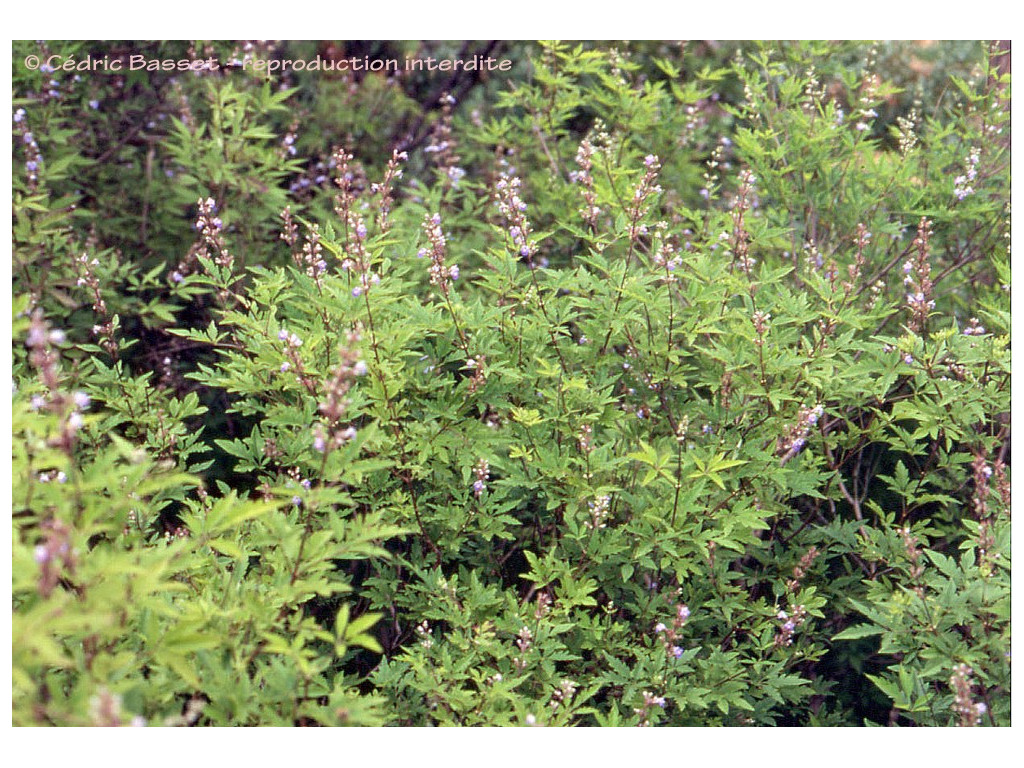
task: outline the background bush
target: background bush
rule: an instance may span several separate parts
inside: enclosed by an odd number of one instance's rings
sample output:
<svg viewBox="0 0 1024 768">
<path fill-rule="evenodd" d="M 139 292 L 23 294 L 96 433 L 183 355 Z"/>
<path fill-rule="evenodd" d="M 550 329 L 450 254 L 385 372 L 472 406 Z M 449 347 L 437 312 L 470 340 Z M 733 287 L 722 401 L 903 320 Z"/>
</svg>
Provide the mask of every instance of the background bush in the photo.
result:
<svg viewBox="0 0 1024 768">
<path fill-rule="evenodd" d="M 1010 721 L 1010 469 L 1009 78 L 1000 44 L 710 43 L 165 43 L 15 43 L 15 62 L 29 55 L 275 58 L 497 55 L 515 62 L 510 74 L 288 74 L 267 79 L 239 67 L 201 74 L 14 71 L 13 703 L 15 724 L 392 725 L 1008 725 Z"/>
</svg>

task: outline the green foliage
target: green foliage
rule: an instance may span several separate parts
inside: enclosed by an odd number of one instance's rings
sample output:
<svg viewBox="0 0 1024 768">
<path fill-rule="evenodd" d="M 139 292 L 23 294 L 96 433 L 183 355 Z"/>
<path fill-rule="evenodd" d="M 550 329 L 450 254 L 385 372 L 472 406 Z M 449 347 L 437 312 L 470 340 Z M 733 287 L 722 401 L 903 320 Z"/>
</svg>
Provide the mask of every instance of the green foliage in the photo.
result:
<svg viewBox="0 0 1024 768">
<path fill-rule="evenodd" d="M 44 97 L 34 79 L 16 75 L 14 226 L 14 716 L 16 724 L 189 723 L 216 725 L 1008 725 L 1010 608 L 1009 76 L 999 72 L 997 48 L 804 42 L 770 46 L 541 44 L 515 47 L 518 77 L 509 82 L 466 79 L 462 101 L 378 75 L 260 77 L 248 70 L 100 86 L 111 93 Z M 106 104 L 122 116 L 164 113 L 139 145 L 111 137 Z M 31 171 L 24 132 L 30 129 L 44 161 Z M 272 55 L 211 43 L 221 57 Z M 100 111 L 80 108 L 85 95 L 103 95 Z M 893 64 L 910 60 L 922 73 L 915 80 Z"/>
</svg>

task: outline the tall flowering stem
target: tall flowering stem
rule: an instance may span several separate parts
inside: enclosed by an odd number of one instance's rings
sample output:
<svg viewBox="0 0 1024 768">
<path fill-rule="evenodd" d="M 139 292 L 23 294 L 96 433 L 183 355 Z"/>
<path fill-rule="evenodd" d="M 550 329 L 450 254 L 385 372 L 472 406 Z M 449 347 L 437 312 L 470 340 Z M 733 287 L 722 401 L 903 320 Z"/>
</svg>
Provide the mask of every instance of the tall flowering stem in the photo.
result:
<svg viewBox="0 0 1024 768">
<path fill-rule="evenodd" d="M 44 542 L 36 546 L 33 558 L 40 567 L 40 576 L 37 585 L 39 594 L 44 598 L 49 598 L 61 579 L 73 575 L 77 564 L 77 552 L 72 547 L 72 529 L 65 523 L 57 519 L 43 521 L 40 526 L 45 536 Z"/>
<path fill-rule="evenodd" d="M 380 284 L 380 276 L 372 271 L 371 257 L 366 247 L 368 232 L 364 219 L 355 209 L 354 175 L 351 165 L 354 156 L 339 148 L 333 155 L 336 172 L 335 182 L 340 192 L 335 196 L 335 212 L 342 221 L 345 233 L 344 258 L 341 265 L 342 269 L 350 274 L 355 284 L 352 289 L 352 295 L 356 297 L 368 294 L 372 287 Z"/>
<path fill-rule="evenodd" d="M 780 456 L 780 467 L 784 465 L 802 451 L 805 446 L 811 430 L 818 422 L 824 411 L 823 407 L 819 404 L 811 408 L 801 407 L 796 423 L 789 428 L 786 434 L 778 439 L 776 451 L 776 455 Z"/>
<path fill-rule="evenodd" d="M 532 233 L 530 223 L 526 215 L 527 205 L 520 196 L 521 186 L 521 180 L 517 177 L 510 177 L 502 171 L 496 184 L 496 206 L 506 221 L 508 234 L 517 255 L 523 259 L 532 270 L 534 266 L 534 255 L 536 251 L 536 246 L 531 240 Z"/>
<path fill-rule="evenodd" d="M 630 257 L 633 251 L 633 246 L 642 234 L 646 234 L 646 227 L 640 223 L 650 210 L 652 197 L 663 190 L 657 182 L 661 166 L 659 158 L 655 155 L 647 155 L 644 160 L 645 173 L 634 190 L 631 206 L 629 225 L 629 236 L 631 244 Z"/>
<path fill-rule="evenodd" d="M 337 149 L 332 158 L 336 174 L 335 183 L 339 191 L 335 198 L 335 212 L 342 219 L 345 235 L 345 258 L 342 263 L 342 269 L 354 276 L 356 284 L 352 289 L 353 297 L 362 297 L 365 305 L 370 335 L 370 343 L 376 365 L 373 372 L 381 388 L 385 408 L 388 413 L 388 419 L 400 453 L 400 465 L 392 471 L 403 484 L 408 494 L 420 532 L 430 549 L 435 553 L 438 567 L 442 564 L 441 551 L 425 528 L 419 506 L 416 487 L 408 467 L 410 458 L 403 435 L 398 414 L 390 396 L 380 355 L 370 296 L 371 288 L 380 284 L 381 277 L 372 270 L 371 258 L 366 245 L 368 232 L 362 216 L 355 209 L 354 173 L 351 164 L 354 157 L 343 149 Z M 397 155 L 392 158 L 397 161 L 401 157 Z"/>
<path fill-rule="evenodd" d="M 733 203 L 732 211 L 733 229 L 730 242 L 730 246 L 733 258 L 733 264 L 739 266 L 751 282 L 751 297 L 756 290 L 753 285 L 752 268 L 756 262 L 749 254 L 750 235 L 745 226 L 745 220 L 746 212 L 751 208 L 753 195 L 757 179 L 749 170 L 742 170 L 739 175 L 739 187 Z"/>
<path fill-rule="evenodd" d="M 25 151 L 25 171 L 30 191 L 36 191 L 39 181 L 39 173 L 43 158 L 34 134 L 29 130 L 25 119 L 26 113 L 24 109 L 20 108 L 14 113 L 13 121 L 21 137 L 21 142 Z"/>
<path fill-rule="evenodd" d="M 993 530 L 994 516 L 990 513 L 988 499 L 990 492 L 990 481 L 994 473 L 993 469 L 988 463 L 984 454 L 978 453 L 972 463 L 974 488 L 972 504 L 976 518 L 979 522 L 978 541 L 978 552 L 979 566 L 985 575 L 991 574 L 994 563 L 999 557 L 999 553 L 994 551 L 995 541 Z M 1001 474 L 1004 469 L 1000 466 Z"/>
<path fill-rule="evenodd" d="M 458 165 L 460 158 L 456 151 L 456 142 L 452 126 L 453 111 L 456 101 L 452 95 L 446 92 L 440 97 L 441 115 L 440 120 L 435 124 L 429 144 L 424 148 L 424 152 L 436 155 L 438 166 L 444 171 L 446 179 L 445 184 L 446 189 L 456 187 L 465 174 L 465 170 Z"/>
<path fill-rule="evenodd" d="M 982 702 L 974 702 L 971 679 L 974 673 L 972 668 L 965 664 L 959 664 L 954 669 L 949 681 L 949 685 L 954 694 L 953 711 L 957 718 L 957 726 L 962 727 L 975 727 L 979 725 L 983 715 L 987 713 L 992 717 L 986 704 Z"/>
<path fill-rule="evenodd" d="M 777 615 L 777 619 L 782 622 L 779 632 L 776 635 L 774 643 L 776 647 L 787 647 L 792 645 L 794 635 L 796 631 L 806 620 L 808 613 L 803 605 L 797 605 L 789 611 L 784 610 L 780 610 Z"/>
<path fill-rule="evenodd" d="M 357 346 L 361 338 L 357 329 L 348 333 L 347 344 L 339 348 L 339 362 L 330 379 L 325 383 L 324 394 L 318 406 L 323 422 L 314 427 L 314 448 L 326 457 L 332 450 L 342 446 L 354 439 L 357 433 L 354 427 L 342 423 L 349 404 L 348 394 L 357 379 L 366 375 L 368 369 L 357 351 Z"/>
<path fill-rule="evenodd" d="M 298 241 L 298 229 L 291 212 L 291 206 L 287 205 L 281 212 L 280 217 L 282 220 L 282 230 L 280 234 L 280 238 L 287 243 L 292 252 L 293 260 L 298 261 L 298 257 L 295 252 Z"/>
<path fill-rule="evenodd" d="M 196 222 L 196 228 L 200 234 L 201 244 L 198 254 L 199 258 L 212 258 L 216 265 L 228 268 L 232 266 L 234 258 L 228 249 L 222 235 L 223 223 L 221 219 L 217 214 L 218 208 L 212 197 L 198 200 L 198 212 Z"/>
<path fill-rule="evenodd" d="M 361 336 L 357 329 L 348 334 L 347 345 L 340 348 L 339 353 L 340 362 L 331 377 L 325 384 L 325 392 L 317 408 L 323 419 L 313 427 L 313 447 L 322 454 L 320 476 L 324 476 L 328 455 L 334 450 L 355 439 L 357 432 L 353 426 L 342 424 L 349 404 L 347 395 L 357 378 L 366 374 L 367 369 L 356 348 Z M 295 496 L 292 503 L 297 507 L 304 507 L 304 529 L 290 578 L 290 584 L 294 584 L 299 576 L 305 545 L 313 532 L 312 521 L 314 505 L 303 504 L 301 497 Z M 301 344 L 301 339 L 283 329 L 278 336 L 294 352 Z M 298 362 L 296 354 L 290 358 Z"/>
<path fill-rule="evenodd" d="M 907 309 L 911 314 L 909 326 L 914 333 L 923 334 L 925 329 L 929 312 L 936 305 L 932 299 L 933 285 L 930 275 L 930 265 L 929 242 L 932 234 L 931 223 L 927 218 L 922 217 L 913 244 L 916 249 L 916 256 L 903 265 L 904 281 L 909 290 L 906 297 Z"/>
<path fill-rule="evenodd" d="M 78 273 L 77 285 L 88 289 L 93 300 L 92 309 L 101 317 L 101 321 L 93 326 L 93 334 L 98 337 L 100 346 L 104 349 L 116 360 L 118 356 L 119 346 L 114 336 L 114 329 L 115 323 L 109 312 L 108 306 L 102 295 L 100 281 L 95 269 L 100 265 L 99 260 L 83 253 L 75 261 L 75 266 Z"/>
<path fill-rule="evenodd" d="M 308 229 L 301 251 L 293 256 L 297 266 L 304 269 L 307 275 L 313 279 L 319 291 L 322 295 L 323 277 L 327 271 L 327 262 L 324 257 L 319 224 L 313 224 Z"/>
<path fill-rule="evenodd" d="M 403 172 L 400 163 L 408 159 L 408 153 L 395 148 L 387 165 L 382 182 L 371 184 L 371 190 L 379 196 L 378 209 L 376 220 L 379 229 L 382 234 L 387 233 L 391 228 L 390 214 L 394 203 L 393 192 L 393 187 L 396 180 L 402 178 Z"/>
<path fill-rule="evenodd" d="M 200 237 L 186 258 L 172 276 L 173 282 L 180 282 L 183 278 L 183 270 L 187 271 L 191 262 L 195 260 L 210 261 L 222 270 L 218 273 L 211 271 L 211 275 L 222 282 L 218 294 L 219 301 L 226 303 L 230 296 L 239 302 L 244 302 L 244 298 L 231 289 L 236 279 L 233 274 L 234 256 L 230 251 L 223 236 L 224 225 L 219 213 L 217 204 L 212 197 L 200 198 L 197 203 L 198 210 L 195 226 Z"/>
<path fill-rule="evenodd" d="M 675 607 L 675 613 L 670 626 L 660 622 L 654 626 L 654 632 L 670 658 L 677 659 L 683 655 L 684 649 L 678 644 L 683 627 L 689 619 L 691 612 L 687 605 L 678 603 Z"/>
<path fill-rule="evenodd" d="M 282 342 L 284 355 L 286 360 L 280 367 L 281 374 L 293 371 L 298 380 L 310 394 L 315 396 L 317 392 L 313 379 L 305 370 L 299 350 L 303 343 L 302 339 L 296 334 L 282 327 L 278 334 L 278 340 Z"/>
<path fill-rule="evenodd" d="M 958 200 L 962 201 L 975 192 L 973 184 L 977 178 L 977 167 L 980 161 L 980 149 L 977 147 L 972 147 L 966 161 L 965 173 L 954 178 L 954 193 Z"/>
<path fill-rule="evenodd" d="M 529 268 L 534 289 L 543 315 L 548 324 L 548 331 L 552 346 L 559 360 L 563 373 L 568 370 L 553 329 L 553 324 L 547 310 L 536 274 L 535 262 L 536 244 L 531 240 L 532 230 L 530 222 L 526 214 L 528 204 L 520 198 L 521 180 L 517 177 L 510 177 L 502 172 L 496 184 L 496 205 L 506 222 L 508 238 L 515 253 L 524 260 Z"/>
<path fill-rule="evenodd" d="M 41 310 L 36 310 L 32 316 L 26 343 L 29 348 L 29 362 L 36 370 L 40 380 L 47 391 L 47 397 L 37 396 L 32 399 L 33 410 L 47 410 L 59 415 L 61 420 L 60 432 L 49 441 L 52 446 L 61 449 L 71 457 L 78 432 L 84 424 L 82 413 L 90 404 L 90 399 L 85 393 L 77 392 L 72 394 L 61 390 L 61 376 L 57 346 L 66 342 L 64 331 L 57 329 L 51 330 L 43 317 Z"/>
<path fill-rule="evenodd" d="M 446 265 L 446 240 L 442 227 L 442 221 L 439 213 L 428 214 L 421 226 L 428 240 L 429 248 L 420 250 L 417 255 L 421 258 L 430 257 L 429 276 L 430 284 L 436 287 L 444 298 L 457 333 L 462 350 L 469 358 L 468 340 L 459 323 L 451 301 L 452 283 L 461 275 L 458 265 Z"/>
<path fill-rule="evenodd" d="M 579 185 L 586 206 L 580 210 L 581 216 L 591 232 L 595 232 L 597 225 L 597 219 L 601 211 L 597 205 L 592 173 L 594 148 L 589 139 L 585 138 L 580 143 L 576 156 L 576 160 L 579 170 L 570 172 L 570 180 Z"/>
</svg>

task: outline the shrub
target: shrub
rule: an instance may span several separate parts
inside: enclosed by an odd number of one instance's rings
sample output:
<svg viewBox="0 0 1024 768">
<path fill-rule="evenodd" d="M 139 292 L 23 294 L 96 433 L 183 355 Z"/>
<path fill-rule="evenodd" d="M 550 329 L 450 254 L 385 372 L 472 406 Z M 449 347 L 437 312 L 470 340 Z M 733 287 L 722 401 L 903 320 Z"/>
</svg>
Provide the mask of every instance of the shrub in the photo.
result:
<svg viewBox="0 0 1024 768">
<path fill-rule="evenodd" d="M 61 80 L 50 96 L 37 73 L 16 74 L 14 214 L 14 720 L 16 724 L 427 725 L 1009 725 L 1010 542 L 1009 76 L 998 71 L 999 46 L 808 44 L 542 45 L 511 47 L 520 75 L 510 83 L 460 80 L 462 99 L 398 77 L 262 77 L 247 70 L 96 82 Z M 286 54 L 214 43 L 205 50 L 224 59 Z M 423 127 L 398 137 L 376 127 L 419 120 Z M 911 60 L 917 80 L 885 65 Z M 341 98 L 350 110 L 337 119 L 326 106 Z"/>
</svg>

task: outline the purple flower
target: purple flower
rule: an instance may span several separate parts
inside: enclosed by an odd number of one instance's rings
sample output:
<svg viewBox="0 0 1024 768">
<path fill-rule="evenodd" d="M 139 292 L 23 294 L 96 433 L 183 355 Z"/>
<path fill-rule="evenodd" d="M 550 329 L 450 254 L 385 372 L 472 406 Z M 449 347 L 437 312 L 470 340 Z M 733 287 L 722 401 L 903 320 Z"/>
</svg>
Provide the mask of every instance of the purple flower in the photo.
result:
<svg viewBox="0 0 1024 768">
<path fill-rule="evenodd" d="M 79 391 L 74 393 L 73 397 L 73 401 L 79 409 L 84 410 L 88 408 L 91 403 L 91 399 L 87 393 Z"/>
<path fill-rule="evenodd" d="M 359 224 L 356 229 L 356 235 L 360 240 L 364 239 L 367 235 L 367 230 L 364 224 Z"/>
<path fill-rule="evenodd" d="M 326 444 L 324 438 L 321 436 L 315 436 L 313 442 L 313 446 L 316 451 L 322 453 L 326 450 Z"/>
<path fill-rule="evenodd" d="M 42 564 L 46 563 L 50 558 L 48 550 L 44 545 L 37 545 L 34 550 L 34 559 L 37 563 Z"/>
<path fill-rule="evenodd" d="M 292 501 L 293 506 L 298 507 L 302 506 L 302 501 L 301 497 L 297 496 L 293 496 L 291 501 Z"/>
<path fill-rule="evenodd" d="M 660 634 L 666 630 L 666 625 L 660 622 L 654 626 L 654 632 Z"/>
<path fill-rule="evenodd" d="M 678 646 L 673 646 L 671 650 L 673 656 L 677 659 L 681 658 L 684 652 L 682 648 Z"/>
<path fill-rule="evenodd" d="M 26 339 L 26 345 L 30 347 L 38 347 L 46 344 L 49 337 L 40 329 L 34 325 L 30 329 Z"/>
<path fill-rule="evenodd" d="M 286 361 L 280 365 L 280 371 L 283 373 L 287 372 L 290 368 L 290 363 Z"/>
<path fill-rule="evenodd" d="M 101 103 L 97 100 L 93 99 L 88 102 L 89 106 L 94 110 L 98 110 Z"/>
</svg>

